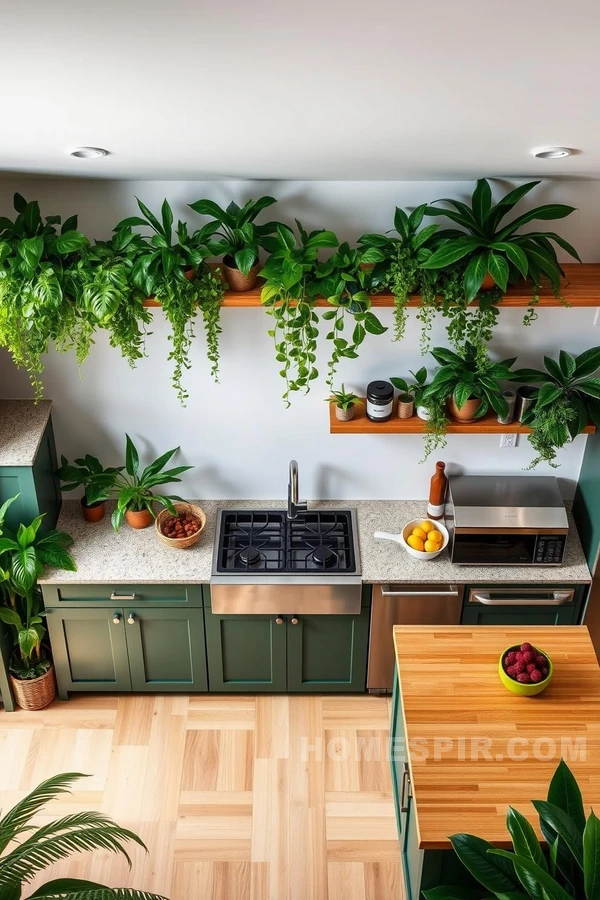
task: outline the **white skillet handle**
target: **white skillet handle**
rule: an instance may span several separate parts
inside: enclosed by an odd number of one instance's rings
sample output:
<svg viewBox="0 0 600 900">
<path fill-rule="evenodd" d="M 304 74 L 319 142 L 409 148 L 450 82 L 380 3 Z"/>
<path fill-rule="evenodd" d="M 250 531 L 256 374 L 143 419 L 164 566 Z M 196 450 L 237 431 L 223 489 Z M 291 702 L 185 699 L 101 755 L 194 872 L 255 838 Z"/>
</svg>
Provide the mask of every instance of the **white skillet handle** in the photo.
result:
<svg viewBox="0 0 600 900">
<path fill-rule="evenodd" d="M 374 533 L 374 537 L 377 539 L 389 540 L 394 542 L 401 543 L 401 534 L 394 534 L 386 532 L 378 531 Z"/>
</svg>

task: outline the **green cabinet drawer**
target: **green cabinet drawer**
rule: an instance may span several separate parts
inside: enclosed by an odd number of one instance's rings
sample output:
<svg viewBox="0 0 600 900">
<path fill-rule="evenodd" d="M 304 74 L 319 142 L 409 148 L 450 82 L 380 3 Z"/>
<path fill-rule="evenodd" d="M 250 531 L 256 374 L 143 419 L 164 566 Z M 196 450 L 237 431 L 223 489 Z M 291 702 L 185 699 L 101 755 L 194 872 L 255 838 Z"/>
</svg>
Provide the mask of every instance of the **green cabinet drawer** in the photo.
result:
<svg viewBox="0 0 600 900">
<path fill-rule="evenodd" d="M 213 613 L 210 608 L 205 608 L 206 639 L 209 685 L 211 691 L 246 692 L 274 692 L 286 690 L 286 627 L 284 618 L 279 625 L 276 617 L 264 615 L 222 615 Z"/>
<path fill-rule="evenodd" d="M 121 609 L 47 609 L 47 626 L 52 648 L 60 698 L 67 699 L 68 691 L 130 691 L 132 687 L 128 660 L 124 618 Z"/>
<path fill-rule="evenodd" d="M 507 606 L 498 606 L 493 608 L 477 607 L 464 608 L 460 624 L 469 625 L 498 625 L 502 626 L 513 625 L 533 626 L 544 625 L 570 625 L 578 623 L 577 610 L 575 606 L 553 607 L 545 607 L 525 606 L 521 607 Z"/>
<path fill-rule="evenodd" d="M 207 690 L 207 677 L 203 611 L 199 609 L 152 609 L 136 607 L 132 610 L 124 608 L 125 629 L 132 689 L 138 691 L 202 692 Z"/>
<path fill-rule="evenodd" d="M 0 505 L 10 498 L 19 494 L 18 498 L 7 511 L 6 526 L 15 531 L 20 523 L 29 524 L 38 514 L 45 513 L 42 528 L 45 532 L 55 527 L 62 501 L 59 481 L 56 476 L 57 462 L 52 423 L 48 421 L 41 438 L 39 446 L 32 466 L 0 467 Z"/>
<path fill-rule="evenodd" d="M 287 615 L 287 691 L 308 692 L 365 692 L 366 678 L 369 619 L 369 606 L 364 606 L 359 615 L 309 615 L 293 617 Z"/>
<path fill-rule="evenodd" d="M 495 584 L 471 586 L 465 587 L 461 624 L 470 625 L 521 625 L 525 626 L 548 625 L 565 625 L 578 624 L 581 616 L 582 601 L 587 586 L 578 584 L 510 585 Z"/>
<path fill-rule="evenodd" d="M 94 606 L 107 607 L 111 605 L 121 606 L 127 604 L 143 605 L 145 607 L 183 606 L 190 607 L 202 607 L 202 585 L 189 586 L 181 584 L 156 584 L 150 585 L 114 584 L 92 585 L 65 584 L 61 585 L 42 585 L 45 607 L 87 607 Z"/>
</svg>

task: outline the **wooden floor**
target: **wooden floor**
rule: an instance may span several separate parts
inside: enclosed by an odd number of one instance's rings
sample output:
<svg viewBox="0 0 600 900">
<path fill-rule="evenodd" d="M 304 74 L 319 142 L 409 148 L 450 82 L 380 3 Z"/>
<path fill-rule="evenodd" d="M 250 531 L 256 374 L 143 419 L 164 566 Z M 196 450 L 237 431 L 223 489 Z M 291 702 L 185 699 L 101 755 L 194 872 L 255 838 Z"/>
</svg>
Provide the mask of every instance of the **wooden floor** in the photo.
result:
<svg viewBox="0 0 600 900">
<path fill-rule="evenodd" d="M 124 860 L 106 853 L 81 854 L 52 868 L 52 877 L 85 877 L 115 886 L 134 886 L 181 900 L 398 900 L 401 896 L 400 864 L 387 755 L 389 700 L 375 697 L 227 696 L 74 695 L 68 703 L 57 702 L 41 713 L 0 713 L 0 806 L 5 810 L 39 782 L 57 772 L 78 771 L 92 775 L 76 785 L 74 793 L 53 804 L 42 821 L 85 809 L 100 810 L 141 834 L 150 852 L 134 851 L 131 872 Z"/>
</svg>

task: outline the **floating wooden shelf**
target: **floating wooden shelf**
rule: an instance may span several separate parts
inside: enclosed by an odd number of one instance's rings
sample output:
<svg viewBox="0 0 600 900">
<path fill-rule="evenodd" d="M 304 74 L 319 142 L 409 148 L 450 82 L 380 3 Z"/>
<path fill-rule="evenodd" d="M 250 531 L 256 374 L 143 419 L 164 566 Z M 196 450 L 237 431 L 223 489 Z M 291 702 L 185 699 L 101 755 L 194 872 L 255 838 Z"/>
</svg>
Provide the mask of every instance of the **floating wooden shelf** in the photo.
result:
<svg viewBox="0 0 600 900">
<path fill-rule="evenodd" d="M 563 301 L 574 307 L 600 307 L 600 264 L 565 264 L 563 268 L 565 273 L 562 289 Z M 251 291 L 244 293 L 227 291 L 223 303 L 223 307 L 250 308 L 261 306 L 260 297 L 260 283 Z M 525 283 L 521 285 L 511 286 L 502 300 L 501 307 L 526 307 L 531 300 L 532 289 L 530 284 Z M 556 299 L 550 289 L 546 287 L 541 292 L 538 307 L 558 307 L 562 305 L 560 300 Z M 393 307 L 394 299 L 391 294 L 382 293 L 372 296 L 372 307 Z M 417 307 L 421 305 L 421 296 L 415 295 L 410 298 L 409 307 Z M 157 307 L 160 303 L 154 300 L 146 300 L 144 306 Z M 316 305 L 320 307 L 330 306 L 325 299 L 318 299 Z"/>
<path fill-rule="evenodd" d="M 400 419 L 395 414 L 388 421 L 381 423 L 376 423 L 367 418 L 364 406 L 356 406 L 354 419 L 346 422 L 336 419 L 334 403 L 330 407 L 330 433 L 335 434 L 424 434 L 426 423 L 415 415 L 408 419 Z M 463 423 L 452 421 L 448 423 L 447 434 L 486 434 L 499 435 L 511 433 L 518 434 L 528 434 L 532 430 L 516 421 L 508 425 L 498 423 L 496 415 L 487 415 L 473 423 Z M 585 434 L 594 433 L 597 429 L 591 424 L 584 429 Z"/>
</svg>

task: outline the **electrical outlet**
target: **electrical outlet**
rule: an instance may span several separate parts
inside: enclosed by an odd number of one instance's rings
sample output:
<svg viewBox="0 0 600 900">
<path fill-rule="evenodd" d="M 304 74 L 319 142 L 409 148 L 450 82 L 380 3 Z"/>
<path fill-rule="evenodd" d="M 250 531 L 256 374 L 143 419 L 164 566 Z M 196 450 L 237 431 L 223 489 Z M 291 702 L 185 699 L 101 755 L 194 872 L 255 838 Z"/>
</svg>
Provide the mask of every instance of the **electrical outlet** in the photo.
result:
<svg viewBox="0 0 600 900">
<path fill-rule="evenodd" d="M 518 434 L 514 433 L 501 434 L 500 447 L 503 448 L 516 448 L 518 441 Z"/>
</svg>

